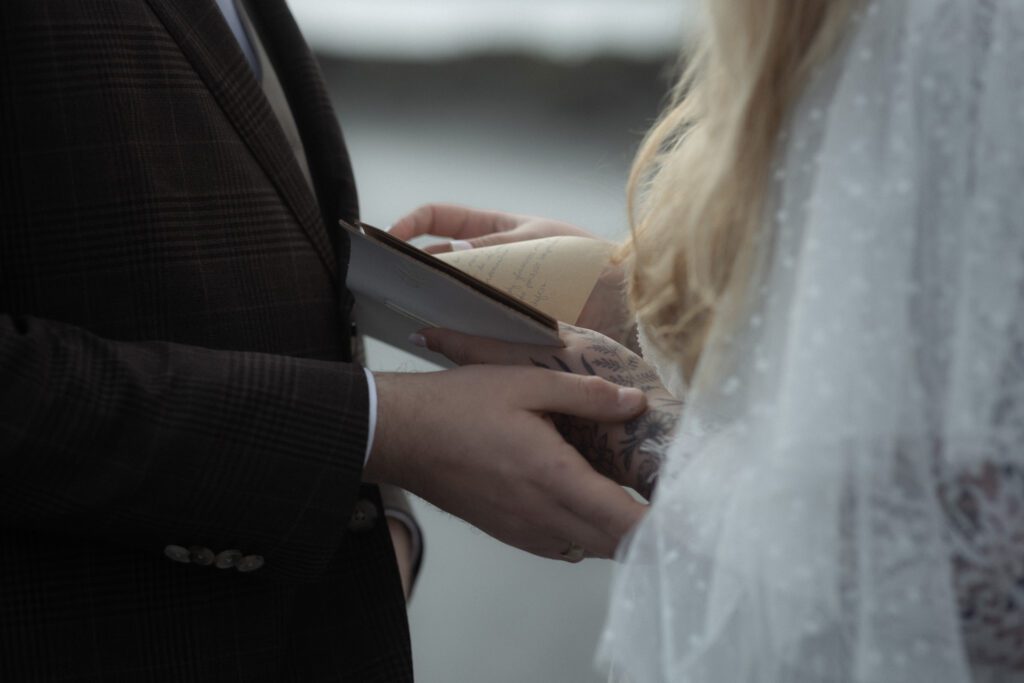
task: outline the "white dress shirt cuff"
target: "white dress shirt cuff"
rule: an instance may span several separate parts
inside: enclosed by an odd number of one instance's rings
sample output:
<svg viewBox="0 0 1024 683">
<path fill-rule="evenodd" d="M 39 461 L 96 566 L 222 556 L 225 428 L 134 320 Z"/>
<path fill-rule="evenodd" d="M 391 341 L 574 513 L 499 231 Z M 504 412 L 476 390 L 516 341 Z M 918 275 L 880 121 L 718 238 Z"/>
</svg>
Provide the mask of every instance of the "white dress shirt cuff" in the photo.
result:
<svg viewBox="0 0 1024 683">
<path fill-rule="evenodd" d="M 368 461 L 372 450 L 376 431 L 378 402 L 377 397 L 377 391 L 374 377 L 371 371 L 367 368 L 363 368 L 367 379 L 368 397 L 368 403 L 369 407 L 368 412 L 368 435 L 364 460 L 364 468 Z"/>
</svg>

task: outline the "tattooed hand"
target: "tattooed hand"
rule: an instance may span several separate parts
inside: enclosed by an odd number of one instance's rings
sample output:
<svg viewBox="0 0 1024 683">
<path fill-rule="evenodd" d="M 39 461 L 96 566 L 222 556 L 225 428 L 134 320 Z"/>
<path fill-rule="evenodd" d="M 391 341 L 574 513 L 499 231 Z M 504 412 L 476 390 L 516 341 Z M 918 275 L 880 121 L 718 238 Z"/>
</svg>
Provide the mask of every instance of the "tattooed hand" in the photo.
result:
<svg viewBox="0 0 1024 683">
<path fill-rule="evenodd" d="M 427 347 L 444 355 L 459 365 L 476 364 L 530 365 L 582 375 L 595 375 L 617 384 L 641 389 L 647 395 L 648 409 L 643 414 L 624 423 L 598 423 L 561 415 L 550 415 L 565 439 L 576 447 L 597 471 L 621 484 L 632 487 L 648 500 L 653 491 L 663 458 L 683 406 L 661 383 L 655 370 L 638 355 L 605 336 L 594 331 L 562 324 L 561 334 L 565 348 L 518 345 L 436 329 L 421 331 Z"/>
</svg>

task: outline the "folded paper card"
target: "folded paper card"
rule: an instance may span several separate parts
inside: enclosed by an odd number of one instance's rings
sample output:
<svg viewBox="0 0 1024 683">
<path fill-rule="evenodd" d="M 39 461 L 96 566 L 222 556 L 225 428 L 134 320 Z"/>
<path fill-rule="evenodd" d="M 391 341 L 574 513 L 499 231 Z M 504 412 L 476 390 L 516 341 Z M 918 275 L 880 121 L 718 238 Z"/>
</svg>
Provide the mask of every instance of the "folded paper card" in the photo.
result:
<svg viewBox="0 0 1024 683">
<path fill-rule="evenodd" d="M 441 254 L 437 257 L 443 261 L 562 322 L 575 323 L 611 255 L 612 246 L 608 242 L 580 237 L 562 236 Z"/>
<path fill-rule="evenodd" d="M 611 245 L 602 241 L 578 237 L 556 237 L 450 253 L 435 257 L 376 228 L 364 225 L 359 228 L 341 223 L 350 235 L 351 250 L 347 284 L 356 297 L 355 318 L 362 334 L 439 363 L 438 355 L 414 349 L 408 342 L 409 334 L 424 327 L 442 327 L 478 336 L 492 337 L 516 343 L 560 346 L 556 321 L 575 322 L 611 254 Z"/>
</svg>

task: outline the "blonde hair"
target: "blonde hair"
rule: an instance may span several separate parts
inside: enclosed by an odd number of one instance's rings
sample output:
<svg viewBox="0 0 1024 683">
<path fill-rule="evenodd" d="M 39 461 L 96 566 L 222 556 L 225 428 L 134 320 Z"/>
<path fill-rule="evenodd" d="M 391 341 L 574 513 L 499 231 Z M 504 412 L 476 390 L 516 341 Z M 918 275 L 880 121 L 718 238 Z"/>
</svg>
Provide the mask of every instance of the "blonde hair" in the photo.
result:
<svg viewBox="0 0 1024 683">
<path fill-rule="evenodd" d="M 859 0 L 705 0 L 710 25 L 688 61 L 688 66 L 675 88 L 671 105 L 646 137 L 635 160 L 629 183 L 630 209 L 633 236 L 625 251 L 634 259 L 630 284 L 631 301 L 655 346 L 681 360 L 687 375 L 691 376 L 713 320 L 732 322 L 752 270 L 755 236 L 763 228 L 762 217 L 768 178 L 782 127 L 812 69 L 824 59 L 844 27 L 850 8 Z"/>
</svg>

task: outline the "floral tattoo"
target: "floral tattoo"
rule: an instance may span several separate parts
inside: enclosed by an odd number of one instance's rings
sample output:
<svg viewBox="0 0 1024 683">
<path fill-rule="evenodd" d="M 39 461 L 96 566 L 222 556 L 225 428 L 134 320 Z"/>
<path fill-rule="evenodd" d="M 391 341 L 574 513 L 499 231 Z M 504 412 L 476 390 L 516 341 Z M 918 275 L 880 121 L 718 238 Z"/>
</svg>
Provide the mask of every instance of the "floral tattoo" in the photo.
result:
<svg viewBox="0 0 1024 683">
<path fill-rule="evenodd" d="M 577 374 L 598 376 L 621 386 L 639 388 L 648 396 L 648 408 L 644 413 L 622 424 L 603 424 L 563 415 L 552 415 L 552 420 L 564 438 L 581 452 L 596 471 L 620 483 L 630 486 L 648 500 L 653 493 L 664 456 L 682 408 L 682 402 L 669 395 L 662 385 L 656 372 L 639 356 L 599 334 L 582 328 L 570 328 L 576 334 L 585 337 L 587 342 L 583 351 L 569 359 L 555 355 L 539 360 L 535 358 L 530 359 L 535 366 Z"/>
</svg>

